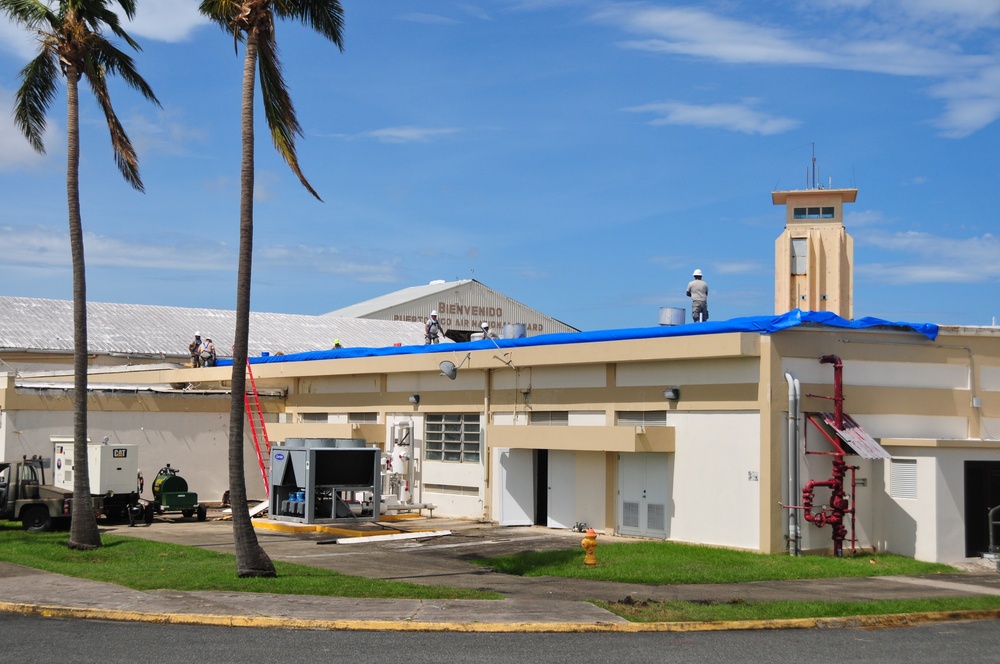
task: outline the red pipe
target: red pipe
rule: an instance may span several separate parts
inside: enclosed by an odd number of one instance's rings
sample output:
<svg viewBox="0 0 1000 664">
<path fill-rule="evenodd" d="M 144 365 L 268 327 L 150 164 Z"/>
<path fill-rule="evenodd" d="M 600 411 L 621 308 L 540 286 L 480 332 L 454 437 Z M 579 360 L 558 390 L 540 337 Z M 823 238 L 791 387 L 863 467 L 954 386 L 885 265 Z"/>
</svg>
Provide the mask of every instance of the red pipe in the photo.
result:
<svg viewBox="0 0 1000 664">
<path fill-rule="evenodd" d="M 854 512 L 850 507 L 850 501 L 844 491 L 844 478 L 848 468 L 841 455 L 836 455 L 833 460 L 833 476 L 827 480 L 812 480 L 806 483 L 802 491 L 804 514 L 804 518 L 818 527 L 830 524 L 833 530 L 834 555 L 840 558 L 843 554 L 843 542 L 847 535 L 847 531 L 844 522 L 845 514 Z M 816 513 L 812 512 L 814 492 L 815 487 L 823 487 L 831 489 L 831 494 L 829 510 L 823 509 Z"/>
<path fill-rule="evenodd" d="M 813 480 L 808 482 L 802 490 L 804 513 L 804 518 L 818 527 L 830 524 L 833 530 L 834 555 L 839 557 L 843 556 L 843 543 L 847 535 L 847 530 L 844 524 L 844 516 L 849 513 L 853 516 L 853 510 L 850 505 L 850 500 L 844 492 L 844 479 L 848 468 L 842 453 L 834 453 L 832 475 L 828 480 Z M 834 425 L 838 431 L 843 431 L 843 381 L 842 376 L 843 364 L 841 358 L 835 355 L 825 355 L 820 358 L 820 363 L 834 365 L 834 388 L 835 416 Z M 812 510 L 815 487 L 825 487 L 831 490 L 829 510 L 825 508 L 814 514 Z"/>
</svg>

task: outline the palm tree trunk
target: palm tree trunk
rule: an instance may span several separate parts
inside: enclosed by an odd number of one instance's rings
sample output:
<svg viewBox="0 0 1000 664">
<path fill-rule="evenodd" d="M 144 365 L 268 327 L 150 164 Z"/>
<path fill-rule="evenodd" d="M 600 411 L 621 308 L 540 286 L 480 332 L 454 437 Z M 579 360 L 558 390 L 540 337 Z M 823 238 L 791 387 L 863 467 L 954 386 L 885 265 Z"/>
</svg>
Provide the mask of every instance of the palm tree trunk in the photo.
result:
<svg viewBox="0 0 1000 664">
<path fill-rule="evenodd" d="M 69 67 L 66 72 L 67 88 L 67 139 L 68 146 L 67 189 L 69 228 L 72 262 L 74 329 L 74 469 L 71 527 L 68 545 L 70 549 L 95 549 L 102 545 L 91 501 L 89 477 L 87 412 L 88 406 L 88 339 L 85 261 L 79 191 L 79 136 L 78 73 L 76 67 Z"/>
<path fill-rule="evenodd" d="M 242 128 L 242 151 L 240 217 L 240 238 L 238 264 L 236 321 L 233 354 L 229 444 L 229 474 L 235 548 L 238 577 L 274 577 L 276 573 L 273 563 L 258 542 L 249 513 L 244 465 L 244 440 L 246 372 L 248 348 L 253 239 L 254 145 L 254 112 L 255 68 L 257 57 L 257 40 L 252 30 L 247 39 L 244 68 L 241 116 Z"/>
</svg>

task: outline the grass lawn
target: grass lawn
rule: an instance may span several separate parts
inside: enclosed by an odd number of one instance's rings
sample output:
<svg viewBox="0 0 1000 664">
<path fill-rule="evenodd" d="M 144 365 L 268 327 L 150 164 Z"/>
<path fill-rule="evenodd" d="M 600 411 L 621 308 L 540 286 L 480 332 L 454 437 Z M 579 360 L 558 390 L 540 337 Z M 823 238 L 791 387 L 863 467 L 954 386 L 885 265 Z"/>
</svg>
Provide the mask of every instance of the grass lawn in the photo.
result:
<svg viewBox="0 0 1000 664">
<path fill-rule="evenodd" d="M 641 584 L 714 584 L 797 579 L 955 573 L 960 571 L 948 565 L 922 562 L 891 554 L 846 555 L 841 558 L 817 555 L 796 557 L 722 549 L 670 542 L 649 542 L 598 544 L 596 568 L 583 566 L 583 549 L 523 553 L 474 561 L 499 571 L 524 576 L 550 576 L 591 579 Z M 872 602 L 831 602 L 813 601 L 749 602 L 737 597 L 727 602 L 654 601 L 628 597 L 616 602 L 594 601 L 597 605 L 629 620 L 641 622 L 720 621 L 763 620 L 1000 609 L 1000 596 L 946 599 L 891 600 Z"/>
<path fill-rule="evenodd" d="M 480 564 L 505 573 L 526 576 L 553 576 L 648 584 L 699 584 L 738 583 L 769 580 L 954 573 L 959 570 L 948 565 L 922 562 L 900 556 L 888 554 L 845 556 L 841 558 L 816 555 L 795 557 L 776 554 L 764 554 L 661 541 L 597 544 L 596 556 L 599 564 L 595 567 L 584 567 L 582 549 L 534 552 L 477 560 Z"/>
<path fill-rule="evenodd" d="M 67 532 L 30 533 L 21 529 L 19 524 L 3 523 L 0 527 L 0 560 L 70 576 L 112 583 L 138 590 L 171 589 L 183 591 L 208 590 L 274 593 L 278 594 L 382 598 L 441 599 L 501 599 L 500 594 L 442 586 L 431 586 L 356 577 L 306 566 L 274 561 L 278 576 L 270 579 L 237 579 L 235 556 L 197 548 L 109 534 L 102 535 L 103 547 L 92 551 L 73 551 L 66 546 Z"/>
</svg>

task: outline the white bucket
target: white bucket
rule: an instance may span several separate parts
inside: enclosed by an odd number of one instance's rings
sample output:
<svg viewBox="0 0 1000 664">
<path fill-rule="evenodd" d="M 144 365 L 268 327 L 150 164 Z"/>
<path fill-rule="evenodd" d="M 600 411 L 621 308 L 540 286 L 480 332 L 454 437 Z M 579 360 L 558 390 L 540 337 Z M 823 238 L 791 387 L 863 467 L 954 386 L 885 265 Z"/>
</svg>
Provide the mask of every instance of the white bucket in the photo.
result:
<svg viewBox="0 0 1000 664">
<path fill-rule="evenodd" d="M 664 326 L 670 326 L 683 325 L 685 321 L 686 311 L 684 308 L 667 307 L 661 307 L 660 310 L 659 321 L 659 325 Z"/>
</svg>

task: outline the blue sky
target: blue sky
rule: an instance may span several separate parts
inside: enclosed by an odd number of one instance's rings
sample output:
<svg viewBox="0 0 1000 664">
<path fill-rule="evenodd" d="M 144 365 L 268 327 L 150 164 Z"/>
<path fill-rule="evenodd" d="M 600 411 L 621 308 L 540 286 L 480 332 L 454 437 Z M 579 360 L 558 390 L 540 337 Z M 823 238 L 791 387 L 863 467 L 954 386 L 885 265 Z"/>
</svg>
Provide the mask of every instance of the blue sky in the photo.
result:
<svg viewBox="0 0 1000 664">
<path fill-rule="evenodd" d="M 689 307 L 684 288 L 694 267 L 705 271 L 712 319 L 773 313 L 774 242 L 784 227 L 784 210 L 771 204 L 771 190 L 806 188 L 814 145 L 821 184 L 859 189 L 857 203 L 846 206 L 845 225 L 855 240 L 855 315 L 944 324 L 990 325 L 1000 312 L 1000 166 L 1000 1 L 988 0 L 823 0 L 614 2 L 593 0 L 345 0 L 345 52 L 294 23 L 278 23 L 277 36 L 287 80 L 305 134 L 297 142 L 301 167 L 324 202 L 314 200 L 277 156 L 258 120 L 253 309 L 315 315 L 429 280 L 471 278 L 575 327 L 593 329 L 656 325 L 660 307 Z M 115 169 L 106 129 L 88 88 L 82 87 L 81 187 L 90 301 L 233 309 L 238 235 L 239 110 L 242 61 L 228 35 L 199 17 L 196 0 L 140 0 L 138 17 L 126 29 L 144 47 L 135 63 L 163 104 L 160 110 L 112 78 L 112 102 L 138 150 L 146 194 L 132 191 Z M 20 70 L 34 55 L 31 38 L 0 20 L 0 295 L 65 299 L 72 297 L 65 200 L 65 89 L 50 108 L 46 156 L 35 155 L 9 118 Z"/>
</svg>

